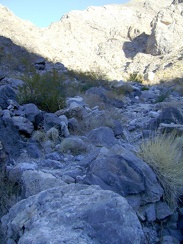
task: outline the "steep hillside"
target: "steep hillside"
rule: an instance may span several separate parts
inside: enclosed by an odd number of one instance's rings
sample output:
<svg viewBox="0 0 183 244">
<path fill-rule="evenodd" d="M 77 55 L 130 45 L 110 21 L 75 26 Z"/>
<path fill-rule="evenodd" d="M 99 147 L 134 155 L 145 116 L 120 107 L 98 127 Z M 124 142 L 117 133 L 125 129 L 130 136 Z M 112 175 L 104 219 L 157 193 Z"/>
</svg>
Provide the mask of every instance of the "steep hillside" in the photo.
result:
<svg viewBox="0 0 183 244">
<path fill-rule="evenodd" d="M 134 0 L 129 3 L 117 5 L 117 4 L 98 7 L 90 7 L 83 11 L 73 11 L 65 15 L 57 22 L 51 24 L 48 28 L 40 29 L 35 26 L 31 23 L 18 18 L 10 11 L 1 5 L 0 8 L 0 35 L 11 39 L 14 43 L 27 49 L 29 52 L 38 54 L 54 62 L 61 62 L 69 69 L 85 72 L 86 71 L 98 72 L 107 75 L 109 79 L 118 80 L 126 78 L 128 73 L 139 72 L 144 74 L 150 71 L 155 71 L 160 67 L 162 63 L 166 63 L 166 56 L 163 60 L 158 56 L 152 56 L 150 50 L 147 52 L 151 54 L 146 54 L 147 50 L 147 44 L 150 34 L 152 44 L 154 35 L 151 35 L 152 21 L 159 21 L 159 17 L 156 17 L 157 13 L 162 9 L 170 6 L 172 0 L 157 2 L 151 0 L 145 1 Z M 169 10 L 170 14 L 175 11 L 176 5 L 172 5 Z M 171 24 L 169 27 L 170 31 L 173 28 Z M 177 11 L 181 13 L 181 6 Z M 148 44 L 148 49 L 153 45 Z M 158 37 L 161 38 L 161 31 Z M 166 19 L 170 18 L 167 14 Z"/>
</svg>

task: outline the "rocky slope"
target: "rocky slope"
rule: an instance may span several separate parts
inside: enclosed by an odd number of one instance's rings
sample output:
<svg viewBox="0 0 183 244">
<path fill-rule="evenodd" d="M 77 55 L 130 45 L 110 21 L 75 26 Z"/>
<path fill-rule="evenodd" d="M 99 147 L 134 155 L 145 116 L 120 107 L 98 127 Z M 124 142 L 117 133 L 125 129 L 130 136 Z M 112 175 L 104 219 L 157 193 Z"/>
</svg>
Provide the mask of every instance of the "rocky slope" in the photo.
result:
<svg viewBox="0 0 183 244">
<path fill-rule="evenodd" d="M 159 74 L 170 69 L 175 69 L 174 75 L 182 62 L 182 52 L 170 45 L 172 51 L 162 48 L 163 43 L 158 42 L 160 34 L 155 28 L 163 25 L 170 30 L 172 26 L 168 19 L 176 17 L 182 8 L 182 3 L 169 6 L 169 1 L 158 3 L 139 1 L 135 0 L 125 5 L 118 5 L 90 8 L 82 12 L 74 11 L 65 16 L 58 22 L 45 29 L 41 30 L 19 19 L 1 5 L 0 29 L 3 34 L 0 39 L 1 46 L 0 61 L 0 171 L 1 194 L 0 209 L 1 224 L 0 233 L 0 243 L 14 244 L 65 243 L 91 243 L 95 244 L 128 243 L 150 244 L 161 243 L 183 243 L 183 209 L 181 200 L 178 204 L 166 198 L 167 189 L 157 172 L 139 156 L 140 144 L 155 135 L 174 131 L 180 141 L 179 147 L 183 148 L 182 138 L 183 130 L 183 100 L 180 92 L 175 89 L 175 84 L 167 83 L 153 85 L 149 83 L 145 84 L 133 81 L 116 81 L 119 70 L 111 65 L 111 51 L 115 51 L 114 60 L 118 60 L 120 45 L 124 47 L 118 64 L 124 66 L 129 62 L 127 70 L 133 70 L 135 64 L 137 69 L 151 71 L 160 67 Z M 65 107 L 54 112 L 42 111 L 37 103 L 20 104 L 16 97 L 25 81 L 24 78 L 30 74 L 33 61 L 36 72 L 41 76 L 56 70 L 67 86 L 75 89 L 87 79 L 75 74 L 71 75 L 61 62 L 73 69 L 90 70 L 93 59 L 97 60 L 96 67 L 106 74 L 106 67 L 113 79 L 109 84 L 100 80 L 98 84 L 93 80 L 93 86 L 84 93 L 74 91 L 77 96 L 67 96 Z M 24 29 L 23 36 L 10 31 L 15 21 L 18 32 Z M 152 54 L 145 54 L 151 43 Z M 151 31 L 149 25 L 156 14 Z M 181 19 L 173 24 L 177 29 Z M 181 183 L 178 192 L 183 193 Z M 25 41 L 24 36 L 30 39 L 30 43 Z M 169 16 L 171 8 L 175 15 Z M 157 14 L 160 9 L 166 7 L 168 11 L 162 10 Z M 100 15 L 100 21 L 95 17 Z M 111 22 L 111 29 L 107 28 Z M 49 62 L 42 57 L 49 58 Z"/>
<path fill-rule="evenodd" d="M 156 71 L 162 68 L 161 65 L 167 62 L 166 54 L 170 54 L 172 49 L 178 49 L 182 47 L 182 40 L 181 36 L 182 30 L 182 7 L 180 2 L 179 7 L 175 4 L 170 6 L 171 0 L 158 2 L 150 1 L 132 1 L 128 4 L 114 5 L 108 5 L 100 7 L 91 7 L 83 11 L 73 11 L 62 17 L 60 21 L 51 24 L 48 28 L 40 29 L 18 18 L 11 12 L 3 6 L 0 7 L 0 22 L 2 23 L 0 27 L 0 34 L 5 37 L 11 39 L 15 44 L 27 49 L 28 51 L 45 57 L 54 62 L 58 61 L 62 63 L 68 68 L 80 71 L 92 71 L 107 75 L 111 80 L 115 79 L 119 80 L 125 77 L 129 72 L 139 72 L 144 74 L 150 71 Z M 156 58 L 151 55 L 163 54 L 163 57 L 156 56 Z M 174 39 L 177 40 L 175 44 Z"/>
<path fill-rule="evenodd" d="M 137 155 L 141 141 L 151 135 L 156 131 L 175 130 L 178 135 L 183 135 L 183 118 L 182 114 L 183 104 L 182 97 L 176 92 L 163 85 L 147 86 L 134 82 L 129 82 L 127 93 L 120 98 L 116 97 L 114 88 L 98 87 L 90 88 L 83 97 L 76 96 L 68 98 L 66 107 L 53 113 L 42 112 L 34 103 L 19 105 L 16 100 L 16 86 L 22 85 L 20 81 L 6 77 L 1 78 L 0 97 L 0 126 L 1 142 L 0 146 L 1 168 L 1 182 L 3 186 L 1 194 L 2 198 L 0 207 L 1 213 L 2 232 L 1 243 L 61 243 L 120 243 L 124 241 L 128 243 L 181 243 L 183 239 L 182 230 L 182 220 L 183 216 L 182 207 L 171 206 L 164 200 L 165 192 L 152 169 Z M 113 81 L 110 86 L 127 87 L 123 81 L 117 83 Z M 48 71 L 57 67 L 48 63 L 45 67 Z M 66 72 L 62 68 L 61 72 Z"/>
</svg>

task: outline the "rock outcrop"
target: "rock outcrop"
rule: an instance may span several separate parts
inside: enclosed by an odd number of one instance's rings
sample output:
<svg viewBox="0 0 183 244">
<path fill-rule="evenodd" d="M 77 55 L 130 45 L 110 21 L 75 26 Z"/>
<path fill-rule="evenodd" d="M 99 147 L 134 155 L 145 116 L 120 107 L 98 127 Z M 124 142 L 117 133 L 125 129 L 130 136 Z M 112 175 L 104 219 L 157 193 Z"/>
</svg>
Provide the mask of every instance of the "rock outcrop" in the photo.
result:
<svg viewBox="0 0 183 244">
<path fill-rule="evenodd" d="M 163 45 L 166 52 L 171 49 L 175 38 L 180 43 L 181 30 L 174 33 L 175 27 L 174 22 L 178 21 L 176 25 L 181 27 L 181 10 L 174 5 L 158 13 L 162 8 L 167 7 L 171 4 L 171 0 L 158 2 L 150 1 L 138 1 L 134 0 L 126 4 L 121 4 L 107 5 L 99 7 L 90 7 L 83 11 L 73 11 L 63 16 L 58 22 L 52 23 L 48 28 L 40 29 L 29 23 L 18 18 L 10 11 L 1 5 L 0 9 L 0 13 L 1 22 L 0 31 L 1 35 L 12 40 L 17 45 L 24 48 L 30 53 L 43 56 L 53 62 L 61 62 L 68 68 L 80 72 L 93 72 L 101 76 L 119 80 L 125 77 L 129 73 L 138 72 L 145 74 L 148 65 L 152 64 L 152 56 L 146 54 L 146 50 L 153 55 L 162 53 Z M 159 20 L 163 18 L 162 13 L 166 19 L 171 20 L 171 25 L 164 24 Z M 155 24 L 151 33 L 151 23 L 154 18 L 161 24 Z M 153 40 L 161 37 L 158 41 L 157 47 L 153 47 Z M 134 57 L 141 54 L 140 58 L 142 67 L 139 67 L 139 60 Z M 146 46 L 147 40 L 149 39 L 147 49 Z M 168 47 L 167 44 L 166 37 L 168 37 Z M 177 47 L 180 45 L 176 41 Z M 157 63 L 158 58 L 154 61 Z M 152 67 L 149 71 L 153 71 Z M 175 17 L 170 16 L 175 15 Z"/>
<path fill-rule="evenodd" d="M 152 22 L 151 24 L 152 26 L 152 32 L 147 41 L 147 43 L 146 52 L 151 54 L 154 55 L 162 55 L 171 53 L 173 50 L 175 51 L 179 49 L 183 46 L 183 42 L 182 38 L 183 32 L 182 25 L 183 27 L 183 20 L 182 13 L 183 9 L 183 5 L 182 3 L 177 5 L 172 4 L 172 5 L 161 10 L 159 12 Z"/>
</svg>

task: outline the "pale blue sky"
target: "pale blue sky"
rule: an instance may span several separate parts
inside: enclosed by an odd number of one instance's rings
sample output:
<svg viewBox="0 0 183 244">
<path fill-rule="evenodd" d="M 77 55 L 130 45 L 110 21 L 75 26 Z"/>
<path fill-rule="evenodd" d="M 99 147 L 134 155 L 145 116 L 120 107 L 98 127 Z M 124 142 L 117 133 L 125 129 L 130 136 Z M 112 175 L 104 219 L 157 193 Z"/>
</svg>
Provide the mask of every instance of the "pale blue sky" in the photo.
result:
<svg viewBox="0 0 183 244">
<path fill-rule="evenodd" d="M 20 18 L 24 19 L 29 20 L 34 24 L 40 27 L 46 27 L 51 24 L 51 23 L 59 20 L 64 14 L 69 12 L 72 10 L 83 10 L 89 6 L 99 6 L 107 4 L 112 4 L 114 3 L 119 4 L 123 4 L 129 2 L 129 0 L 79 0 L 81 1 L 63 0 L 29 0 L 0 0 L 0 3 L 5 6 L 9 9 L 17 16 Z"/>
</svg>

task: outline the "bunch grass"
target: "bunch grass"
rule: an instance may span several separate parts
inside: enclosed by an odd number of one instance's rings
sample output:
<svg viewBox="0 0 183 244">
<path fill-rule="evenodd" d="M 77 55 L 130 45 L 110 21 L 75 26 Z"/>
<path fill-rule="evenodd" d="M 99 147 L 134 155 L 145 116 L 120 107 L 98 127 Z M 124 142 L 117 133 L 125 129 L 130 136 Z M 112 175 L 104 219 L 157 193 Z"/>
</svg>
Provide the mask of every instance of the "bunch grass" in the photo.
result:
<svg viewBox="0 0 183 244">
<path fill-rule="evenodd" d="M 153 169 L 156 174 L 159 181 L 164 189 L 164 199 L 168 202 L 170 206 L 177 206 L 180 198 L 183 194 L 183 167 L 182 150 L 180 146 L 181 140 L 177 140 L 174 135 L 174 132 L 170 135 L 165 135 L 167 134 L 159 135 L 155 136 L 155 137 L 143 142 L 141 146 L 139 154 L 143 159 Z"/>
</svg>

